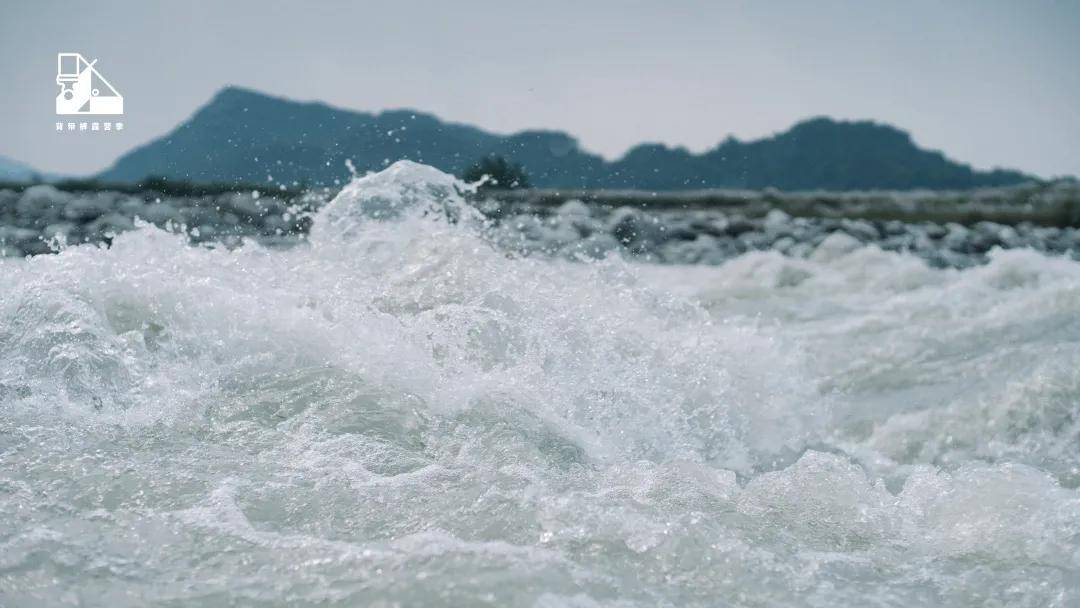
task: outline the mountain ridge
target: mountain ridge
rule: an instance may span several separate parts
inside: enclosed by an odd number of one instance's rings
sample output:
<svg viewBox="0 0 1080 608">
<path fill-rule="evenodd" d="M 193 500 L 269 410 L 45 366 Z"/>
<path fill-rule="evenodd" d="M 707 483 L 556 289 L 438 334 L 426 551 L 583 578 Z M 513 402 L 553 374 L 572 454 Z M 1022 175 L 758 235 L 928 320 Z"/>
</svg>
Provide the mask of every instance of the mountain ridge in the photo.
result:
<svg viewBox="0 0 1080 608">
<path fill-rule="evenodd" d="M 330 185 L 349 176 L 344 162 L 349 159 L 359 172 L 377 170 L 397 159 L 408 158 L 459 175 L 478 158 L 497 154 L 522 165 L 534 186 L 550 188 L 630 188 L 648 190 L 681 190 L 711 188 L 776 188 L 784 190 L 953 189 L 1008 185 L 1036 179 L 1018 171 L 1002 169 L 981 172 L 949 159 L 942 152 L 917 147 L 908 133 L 890 125 L 869 121 L 840 121 L 825 117 L 810 118 L 772 136 L 744 142 L 730 136 L 701 154 L 656 143 L 640 143 L 612 162 L 583 149 L 573 135 L 557 130 L 527 130 L 502 136 L 464 123 L 449 122 L 419 110 L 399 109 L 372 113 L 336 108 L 319 101 L 294 101 L 245 88 L 227 86 L 171 132 L 126 153 L 97 177 L 104 181 L 132 182 L 152 176 L 197 182 L 249 183 L 270 181 L 290 185 Z"/>
<path fill-rule="evenodd" d="M 39 172 L 30 166 L 10 158 L 0 155 L 0 181 L 13 182 L 21 182 L 32 181 L 41 177 Z"/>
</svg>

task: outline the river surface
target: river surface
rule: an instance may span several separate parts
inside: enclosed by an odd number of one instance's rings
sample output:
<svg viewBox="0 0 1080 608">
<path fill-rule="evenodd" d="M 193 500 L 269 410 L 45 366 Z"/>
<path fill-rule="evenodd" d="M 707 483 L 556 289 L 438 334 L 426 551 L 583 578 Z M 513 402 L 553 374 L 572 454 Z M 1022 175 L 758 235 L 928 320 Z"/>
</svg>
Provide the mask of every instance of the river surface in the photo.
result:
<svg viewBox="0 0 1080 608">
<path fill-rule="evenodd" d="M 82 244 L 53 255 L 0 261 L 0 605 L 5 606 L 949 606 L 1070 607 L 1080 600 L 1080 262 L 1023 249 L 989 251 L 986 263 L 962 269 L 933 267 L 917 256 L 827 238 L 804 257 L 754 250 L 717 265 L 661 265 L 609 256 L 598 260 L 519 254 L 493 243 L 451 176 L 403 161 L 349 185 L 316 215 L 308 243 L 291 248 L 193 246 L 183 237 L 147 225 L 118 236 L 109 248 Z"/>
</svg>

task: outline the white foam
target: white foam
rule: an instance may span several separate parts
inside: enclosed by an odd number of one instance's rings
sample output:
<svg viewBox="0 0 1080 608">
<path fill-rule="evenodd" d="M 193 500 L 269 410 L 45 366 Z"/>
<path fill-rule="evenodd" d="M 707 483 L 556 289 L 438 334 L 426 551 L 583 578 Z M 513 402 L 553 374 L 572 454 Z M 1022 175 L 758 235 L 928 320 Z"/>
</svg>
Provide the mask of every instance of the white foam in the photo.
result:
<svg viewBox="0 0 1080 608">
<path fill-rule="evenodd" d="M 415 163 L 397 163 L 381 173 L 358 178 L 318 215 L 309 245 L 284 251 L 195 247 L 149 225 L 122 235 L 107 249 L 82 246 L 25 261 L 0 260 L 0 451 L 6 464 L 0 474 L 0 604 L 55 603 L 66 597 L 107 598 L 115 606 L 230 596 L 257 602 L 552 605 L 712 605 L 721 597 L 746 605 L 863 605 L 869 596 L 886 603 L 968 605 L 998 599 L 1020 605 L 1066 605 L 1080 597 L 1080 458 L 1074 409 L 1078 382 L 1080 265 L 1026 251 L 996 252 L 987 266 L 961 271 L 931 269 L 917 259 L 848 243 L 806 260 L 755 252 L 714 268 L 639 265 L 611 256 L 590 263 L 515 257 L 492 245 L 453 178 Z"/>
</svg>

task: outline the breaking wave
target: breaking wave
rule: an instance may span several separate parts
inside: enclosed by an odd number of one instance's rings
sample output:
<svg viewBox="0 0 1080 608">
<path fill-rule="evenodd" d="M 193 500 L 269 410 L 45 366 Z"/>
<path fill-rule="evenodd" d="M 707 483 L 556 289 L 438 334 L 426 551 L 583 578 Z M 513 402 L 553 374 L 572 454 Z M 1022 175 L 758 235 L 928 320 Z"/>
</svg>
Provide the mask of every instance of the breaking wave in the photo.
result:
<svg viewBox="0 0 1080 608">
<path fill-rule="evenodd" d="M 489 238 L 484 218 L 462 200 L 464 185 L 429 167 L 403 161 L 353 182 L 317 214 L 308 243 L 282 252 L 250 242 L 236 249 L 190 245 L 185 238 L 147 225 L 117 237 L 109 248 L 82 245 L 52 255 L 0 262 L 0 603 L 102 605 L 353 604 L 582 606 L 951 605 L 1069 606 L 1080 600 L 1080 263 L 1023 249 L 992 252 L 986 265 L 962 270 L 933 268 L 912 256 L 827 240 L 805 259 L 754 251 L 718 266 L 658 266 L 608 256 L 592 262 L 514 253 Z"/>
</svg>

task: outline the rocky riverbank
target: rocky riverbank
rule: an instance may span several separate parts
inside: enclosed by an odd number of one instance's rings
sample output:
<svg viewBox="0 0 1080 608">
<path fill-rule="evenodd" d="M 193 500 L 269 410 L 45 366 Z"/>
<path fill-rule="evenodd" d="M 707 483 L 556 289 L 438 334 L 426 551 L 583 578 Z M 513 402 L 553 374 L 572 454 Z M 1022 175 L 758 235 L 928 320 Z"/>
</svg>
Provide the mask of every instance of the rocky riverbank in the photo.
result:
<svg viewBox="0 0 1080 608">
<path fill-rule="evenodd" d="M 1051 254 L 1080 255 L 1080 229 L 1069 227 L 1046 227 L 1023 221 L 1013 226 L 985 221 L 969 226 L 954 223 L 879 221 L 843 218 L 795 217 L 774 208 L 762 218 L 721 211 L 691 210 L 644 211 L 631 207 L 603 208 L 571 200 L 544 215 L 523 213 L 507 216 L 498 229 L 498 239 L 508 247 L 560 255 L 601 257 L 614 249 L 662 263 L 717 264 L 748 251 L 773 250 L 795 257 L 826 255 L 872 244 L 882 249 L 919 255 L 934 267 L 966 267 L 984 262 L 992 249 L 1028 248 Z"/>
<path fill-rule="evenodd" d="M 909 252 L 938 267 L 965 267 L 983 262 L 992 249 L 1028 248 L 1051 254 L 1080 256 L 1080 193 L 1075 183 L 1065 183 L 959 193 L 833 193 L 717 192 L 655 195 L 610 192 L 561 194 L 538 191 L 499 194 L 476 203 L 491 220 L 490 237 L 501 246 L 516 253 L 598 258 L 614 252 L 659 263 L 717 264 L 748 251 L 775 250 L 790 256 L 805 257 L 872 244 L 885 250 Z M 49 253 L 64 244 L 107 243 L 113 236 L 145 222 L 189 235 L 193 242 L 216 242 L 235 247 L 242 239 L 253 239 L 271 246 L 289 246 L 303 239 L 311 223 L 311 214 L 332 197 L 333 192 L 267 194 L 251 191 L 195 196 L 167 196 L 149 192 L 133 194 L 112 191 L 67 192 L 45 184 L 21 190 L 0 190 L 0 253 L 11 257 Z"/>
<path fill-rule="evenodd" d="M 71 244 L 108 242 L 115 235 L 134 228 L 140 221 L 187 233 L 194 242 L 222 242 L 231 246 L 244 238 L 254 238 L 266 243 L 290 243 L 310 227 L 310 212 L 327 199 L 322 193 L 275 196 L 252 191 L 199 196 L 170 196 L 149 192 L 134 194 L 106 190 L 95 192 L 67 192 L 48 185 L 36 185 L 21 191 L 12 189 L 0 190 L 0 254 L 10 256 L 36 255 L 53 251 L 62 243 Z"/>
</svg>

